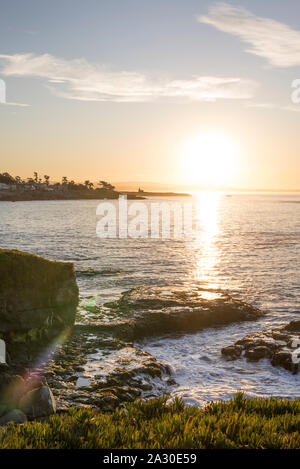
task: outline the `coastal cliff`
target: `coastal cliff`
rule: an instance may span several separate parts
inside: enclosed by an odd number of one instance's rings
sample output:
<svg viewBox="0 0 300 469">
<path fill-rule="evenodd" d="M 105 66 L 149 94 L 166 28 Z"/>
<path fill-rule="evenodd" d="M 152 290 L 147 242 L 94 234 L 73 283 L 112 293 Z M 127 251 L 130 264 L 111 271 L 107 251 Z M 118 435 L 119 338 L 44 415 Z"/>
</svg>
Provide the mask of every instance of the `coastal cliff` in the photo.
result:
<svg viewBox="0 0 300 469">
<path fill-rule="evenodd" d="M 51 261 L 29 253 L 0 249 L 0 337 L 6 342 L 8 355 L 12 360 L 22 353 L 28 354 L 32 347 L 52 338 L 74 323 L 75 315 L 78 302 L 78 289 L 73 264 Z"/>
</svg>

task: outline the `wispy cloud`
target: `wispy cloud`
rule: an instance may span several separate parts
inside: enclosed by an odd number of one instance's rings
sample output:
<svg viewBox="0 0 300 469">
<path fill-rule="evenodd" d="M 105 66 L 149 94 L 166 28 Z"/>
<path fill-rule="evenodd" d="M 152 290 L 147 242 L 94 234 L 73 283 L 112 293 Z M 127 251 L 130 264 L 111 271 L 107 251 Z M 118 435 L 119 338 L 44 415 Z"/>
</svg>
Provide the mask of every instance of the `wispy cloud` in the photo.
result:
<svg viewBox="0 0 300 469">
<path fill-rule="evenodd" d="M 252 98 L 257 85 L 254 81 L 235 77 L 195 76 L 187 80 L 171 80 L 161 79 L 155 80 L 141 73 L 124 71 L 113 72 L 101 65 L 88 63 L 85 59 L 66 60 L 55 57 L 49 54 L 37 55 L 31 53 L 27 54 L 0 55 L 0 63 L 3 67 L 1 73 L 7 76 L 34 77 L 45 79 L 55 94 L 65 98 L 86 101 L 140 102 L 152 101 L 158 99 L 176 99 L 196 101 L 215 101 L 219 99 L 247 99 Z"/>
<path fill-rule="evenodd" d="M 279 110 L 280 111 L 287 111 L 299 113 L 300 111 L 300 106 L 294 105 L 282 105 L 269 102 L 248 102 L 246 105 L 247 108 L 256 108 L 270 110 L 275 111 Z"/>
<path fill-rule="evenodd" d="M 0 105 L 5 106 L 9 106 L 24 107 L 28 107 L 31 105 L 29 104 L 13 102 L 0 102 Z"/>
<path fill-rule="evenodd" d="M 281 108 L 286 111 L 297 112 L 299 113 L 300 111 L 300 107 L 298 104 L 298 108 L 296 105 L 287 105 L 289 106 L 285 106 Z"/>
<path fill-rule="evenodd" d="M 237 36 L 252 47 L 245 51 L 267 59 L 270 64 L 280 67 L 287 67 L 300 65 L 300 31 L 293 29 L 289 26 L 272 19 L 256 16 L 244 8 L 234 7 L 226 3 L 218 3 L 209 9 L 209 13 L 198 17 L 198 22 L 209 24 L 220 30 Z"/>
<path fill-rule="evenodd" d="M 274 103 L 268 102 L 250 102 L 248 103 L 247 103 L 246 107 L 251 108 L 269 109 L 271 110 L 273 109 L 277 109 L 280 107 Z"/>
</svg>

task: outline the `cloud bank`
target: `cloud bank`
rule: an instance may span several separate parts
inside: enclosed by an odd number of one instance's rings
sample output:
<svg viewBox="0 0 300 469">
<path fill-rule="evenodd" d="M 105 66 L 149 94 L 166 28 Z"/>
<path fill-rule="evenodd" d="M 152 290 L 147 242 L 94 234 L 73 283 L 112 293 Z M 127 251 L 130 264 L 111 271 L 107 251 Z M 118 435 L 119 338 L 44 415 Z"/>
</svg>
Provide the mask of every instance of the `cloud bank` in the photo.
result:
<svg viewBox="0 0 300 469">
<path fill-rule="evenodd" d="M 209 9 L 208 15 L 204 15 L 197 18 L 199 22 L 211 25 L 220 30 L 237 36 L 243 41 L 250 44 L 251 48 L 245 51 L 264 58 L 271 64 L 278 67 L 288 67 L 300 65 L 300 31 L 294 30 L 287 25 L 271 19 L 256 16 L 244 8 L 234 7 L 226 3 L 218 3 Z"/>
<path fill-rule="evenodd" d="M 141 73 L 124 71 L 113 72 L 101 65 L 88 63 L 85 59 L 66 60 L 55 57 L 49 54 L 36 55 L 32 53 L 25 54 L 0 55 L 1 73 L 6 76 L 33 77 L 45 79 L 53 92 L 57 95 L 65 98 L 85 101 L 134 102 L 145 102 L 160 99 L 178 99 L 192 101 L 215 101 L 219 99 L 248 99 L 253 97 L 257 85 L 254 81 L 233 77 L 195 76 L 187 80 L 169 80 L 163 79 L 155 80 Z"/>
</svg>

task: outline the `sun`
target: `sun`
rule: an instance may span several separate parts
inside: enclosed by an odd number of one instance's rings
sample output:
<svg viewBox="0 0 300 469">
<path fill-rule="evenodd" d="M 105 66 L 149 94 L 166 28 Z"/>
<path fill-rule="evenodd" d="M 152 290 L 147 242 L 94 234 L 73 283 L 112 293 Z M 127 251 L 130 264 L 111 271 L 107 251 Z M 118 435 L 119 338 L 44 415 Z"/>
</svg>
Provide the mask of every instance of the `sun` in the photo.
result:
<svg viewBox="0 0 300 469">
<path fill-rule="evenodd" d="M 234 141 L 227 136 L 222 134 L 212 133 L 210 134 L 201 134 L 191 139 L 184 145 L 183 158 L 184 169 L 188 180 L 190 184 L 201 184 L 207 186 L 222 186 L 234 183 L 234 177 L 236 173 L 237 165 L 237 146 Z"/>
</svg>

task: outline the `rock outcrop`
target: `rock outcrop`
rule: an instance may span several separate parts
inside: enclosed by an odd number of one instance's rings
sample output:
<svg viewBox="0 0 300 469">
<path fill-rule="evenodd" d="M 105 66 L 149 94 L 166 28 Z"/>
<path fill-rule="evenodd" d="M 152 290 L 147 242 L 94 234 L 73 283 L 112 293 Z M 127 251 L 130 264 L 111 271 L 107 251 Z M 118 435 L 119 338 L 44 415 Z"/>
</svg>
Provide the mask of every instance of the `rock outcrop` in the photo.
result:
<svg viewBox="0 0 300 469">
<path fill-rule="evenodd" d="M 12 362 L 21 358 L 26 358 L 32 347 L 38 344 L 45 344 L 46 340 L 51 339 L 73 324 L 78 302 L 78 289 L 73 264 L 52 261 L 27 253 L 0 249 L 0 338 L 6 342 L 8 356 Z"/>
<path fill-rule="evenodd" d="M 136 347 L 132 344 L 104 335 L 91 333 L 87 329 L 75 327 L 72 334 L 57 352 L 53 361 L 49 365 L 46 370 L 45 377 L 52 390 L 56 400 L 57 410 L 60 412 L 72 406 L 81 407 L 95 407 L 102 411 L 111 411 L 125 402 L 132 402 L 138 398 L 151 398 L 166 393 L 174 383 L 171 375 L 172 371 L 169 366 L 152 355 Z"/>
<path fill-rule="evenodd" d="M 10 422 L 17 423 L 22 423 L 28 419 L 44 417 L 56 412 L 56 405 L 54 397 L 43 376 L 43 370 L 38 371 L 37 364 L 49 360 L 54 347 L 49 347 L 50 342 L 56 343 L 61 335 L 73 325 L 78 302 L 78 289 L 73 264 L 50 261 L 28 253 L 0 249 L 0 256 L 0 387 L 0 425 L 4 425 Z"/>
<path fill-rule="evenodd" d="M 203 328 L 227 324 L 234 322 L 256 320 L 264 314 L 261 310 L 241 301 L 234 299 L 225 293 L 211 291 L 199 288 L 169 287 L 139 287 L 123 293 L 121 299 L 114 303 L 108 303 L 104 305 L 114 311 L 114 319 L 107 325 L 103 324 L 103 329 L 125 340 L 136 340 L 144 337 L 160 335 L 173 332 L 183 332 L 188 333 L 195 332 Z M 102 326 L 98 321 L 97 326 Z"/>
<path fill-rule="evenodd" d="M 300 320 L 295 320 L 282 327 L 250 334 L 239 340 L 235 344 L 222 349 L 222 354 L 230 359 L 236 359 L 244 357 L 250 361 L 257 361 L 264 358 L 269 359 L 273 366 L 280 366 L 294 373 L 299 372 L 299 367 L 300 355 L 299 351 L 300 345 Z"/>
</svg>

